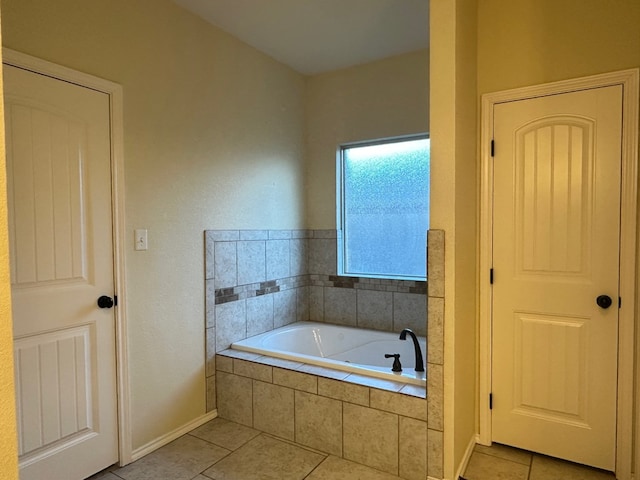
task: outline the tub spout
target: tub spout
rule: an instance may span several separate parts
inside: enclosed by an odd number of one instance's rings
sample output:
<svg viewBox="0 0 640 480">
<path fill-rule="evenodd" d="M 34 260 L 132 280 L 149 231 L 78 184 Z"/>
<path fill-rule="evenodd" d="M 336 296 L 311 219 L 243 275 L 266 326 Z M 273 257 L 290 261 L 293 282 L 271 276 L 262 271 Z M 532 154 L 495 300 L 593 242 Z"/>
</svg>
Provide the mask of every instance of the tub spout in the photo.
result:
<svg viewBox="0 0 640 480">
<path fill-rule="evenodd" d="M 424 365 L 423 358 L 420 345 L 416 336 L 411 329 L 406 328 L 401 331 L 399 339 L 402 340 L 406 340 L 407 333 L 410 335 L 413 341 L 415 353 L 415 371 L 420 372 L 424 372 Z"/>
</svg>

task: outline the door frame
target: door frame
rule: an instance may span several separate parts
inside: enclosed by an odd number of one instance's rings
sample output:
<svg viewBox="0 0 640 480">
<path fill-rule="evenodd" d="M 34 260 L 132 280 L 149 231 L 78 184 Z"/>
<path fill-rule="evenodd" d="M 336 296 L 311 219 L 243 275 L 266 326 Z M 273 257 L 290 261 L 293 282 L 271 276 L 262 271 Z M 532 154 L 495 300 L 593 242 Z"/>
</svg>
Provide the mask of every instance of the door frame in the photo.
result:
<svg viewBox="0 0 640 480">
<path fill-rule="evenodd" d="M 636 248 L 639 244 L 637 228 L 638 137 L 639 68 L 485 94 L 481 98 L 480 180 L 479 291 L 479 428 L 478 443 L 490 446 L 492 439 L 489 396 L 491 392 L 492 352 L 492 290 L 489 273 L 492 266 L 493 250 L 493 163 L 491 153 L 494 117 L 494 106 L 498 104 L 588 89 L 619 85 L 623 87 L 622 153 L 620 231 L 620 295 L 623 300 L 619 310 L 616 449 L 616 475 L 619 480 L 631 480 L 633 451 L 634 373 L 635 326 L 634 322 L 640 296 L 636 295 L 637 275 L 637 259 Z M 640 413 L 640 399 L 637 406 Z M 640 434 L 640 421 L 637 430 Z M 638 458 L 636 467 L 640 467 Z"/>
<path fill-rule="evenodd" d="M 111 183 L 114 262 L 114 286 L 119 308 L 114 309 L 116 332 L 116 393 L 119 462 L 122 466 L 132 461 L 132 446 L 131 431 L 128 344 L 126 312 L 125 263 L 124 249 L 125 241 L 124 163 L 123 130 L 123 90 L 121 85 L 13 50 L 2 47 L 2 63 L 21 68 L 108 94 L 110 111 Z"/>
</svg>

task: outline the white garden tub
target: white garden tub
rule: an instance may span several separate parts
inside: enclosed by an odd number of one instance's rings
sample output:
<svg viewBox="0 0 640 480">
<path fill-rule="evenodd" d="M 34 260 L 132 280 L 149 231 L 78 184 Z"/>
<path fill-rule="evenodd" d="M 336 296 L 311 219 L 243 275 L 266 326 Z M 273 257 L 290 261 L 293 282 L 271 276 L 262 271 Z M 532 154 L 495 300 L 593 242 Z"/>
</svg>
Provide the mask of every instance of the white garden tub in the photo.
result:
<svg viewBox="0 0 640 480">
<path fill-rule="evenodd" d="M 312 322 L 299 322 L 231 344 L 233 349 L 301 362 L 370 376 L 424 386 L 426 382 L 426 373 L 415 371 L 415 352 L 413 342 L 409 335 L 405 341 L 399 340 L 399 333 L 391 333 Z M 391 372 L 393 358 L 385 358 L 384 354 L 399 354 L 403 372 Z M 426 359 L 426 338 L 418 337 L 424 359 Z"/>
</svg>

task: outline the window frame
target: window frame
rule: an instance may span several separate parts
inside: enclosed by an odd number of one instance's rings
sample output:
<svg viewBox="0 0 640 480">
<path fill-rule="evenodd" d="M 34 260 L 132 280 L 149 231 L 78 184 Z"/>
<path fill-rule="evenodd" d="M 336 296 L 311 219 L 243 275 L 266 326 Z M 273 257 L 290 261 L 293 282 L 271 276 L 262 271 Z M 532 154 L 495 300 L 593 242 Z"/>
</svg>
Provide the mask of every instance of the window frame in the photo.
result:
<svg viewBox="0 0 640 480">
<path fill-rule="evenodd" d="M 415 281 L 427 281 L 426 272 L 424 277 L 419 276 L 399 275 L 377 274 L 370 273 L 364 274 L 356 274 L 345 272 L 346 245 L 345 236 L 345 223 L 346 221 L 344 211 L 345 196 L 344 159 L 344 151 L 350 148 L 357 147 L 363 147 L 419 140 L 430 140 L 430 133 L 426 133 L 410 134 L 364 141 L 347 142 L 339 144 L 336 151 L 336 211 L 337 233 L 336 247 L 337 247 L 337 276 L 396 280 Z M 429 184 L 430 182 L 430 168 L 429 170 Z"/>
</svg>

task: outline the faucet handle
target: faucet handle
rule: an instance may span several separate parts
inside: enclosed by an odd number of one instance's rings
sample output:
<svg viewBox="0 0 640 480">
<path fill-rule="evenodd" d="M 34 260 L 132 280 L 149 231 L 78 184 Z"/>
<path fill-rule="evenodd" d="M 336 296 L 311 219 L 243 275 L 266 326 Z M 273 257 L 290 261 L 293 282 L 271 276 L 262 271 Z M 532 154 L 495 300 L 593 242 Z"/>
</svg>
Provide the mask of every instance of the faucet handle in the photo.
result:
<svg viewBox="0 0 640 480">
<path fill-rule="evenodd" d="M 401 372 L 402 370 L 402 366 L 400 360 L 400 354 L 396 353 L 397 354 L 384 354 L 385 358 L 394 358 L 392 369 L 393 372 Z"/>
</svg>

